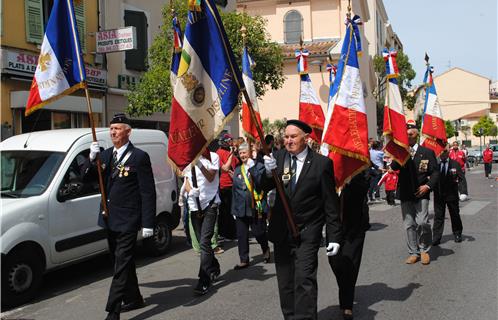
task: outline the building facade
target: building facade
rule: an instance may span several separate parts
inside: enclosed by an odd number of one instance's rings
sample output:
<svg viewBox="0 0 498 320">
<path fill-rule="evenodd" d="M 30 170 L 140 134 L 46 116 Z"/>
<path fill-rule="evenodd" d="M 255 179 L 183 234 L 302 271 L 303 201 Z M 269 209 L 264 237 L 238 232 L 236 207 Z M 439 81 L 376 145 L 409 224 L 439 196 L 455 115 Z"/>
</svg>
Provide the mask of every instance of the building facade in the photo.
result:
<svg viewBox="0 0 498 320">
<path fill-rule="evenodd" d="M 89 127 L 86 99 L 82 90 L 76 92 L 47 105 L 38 111 L 27 117 L 24 116 L 25 107 L 34 73 L 37 65 L 40 48 L 43 38 L 46 24 L 53 4 L 53 0 L 30 0 L 8 1 L 3 0 L 1 4 L 1 47 L 0 51 L 1 75 L 1 108 L 2 140 L 12 135 L 26 132 L 64 128 Z M 106 71 L 99 66 L 95 59 L 95 42 L 90 35 L 96 32 L 98 27 L 97 0 L 74 1 L 76 17 L 87 75 L 92 106 L 96 125 L 101 125 L 104 118 L 104 99 L 106 87 Z"/>
<path fill-rule="evenodd" d="M 300 79 L 296 66 L 294 51 L 300 48 L 299 41 L 303 39 L 303 48 L 308 50 L 310 54 L 308 60 L 310 77 L 325 114 L 327 108 L 329 93 L 329 84 L 326 66 L 329 60 L 334 64 L 338 64 L 342 42 L 346 28 L 344 23 L 347 11 L 348 1 L 344 0 L 305 0 L 291 1 L 269 0 L 237 0 L 237 10 L 254 16 L 258 15 L 264 17 L 267 21 L 267 29 L 272 39 L 281 45 L 285 58 L 283 72 L 286 79 L 281 89 L 268 91 L 262 99 L 258 102 L 262 118 L 267 118 L 271 121 L 287 118 L 298 118 L 299 109 Z M 352 2 L 352 12 L 360 16 L 364 24 L 360 28 L 363 50 L 360 60 L 360 69 L 368 120 L 370 137 L 376 137 L 377 128 L 376 119 L 376 104 L 374 92 L 377 86 L 377 79 L 373 65 L 373 58 L 375 54 L 379 53 L 387 38 L 401 46 L 399 39 L 392 31 L 392 27 L 386 25 L 387 15 L 381 0 L 362 0 Z M 380 13 L 382 21 L 377 25 L 377 17 Z"/>
</svg>

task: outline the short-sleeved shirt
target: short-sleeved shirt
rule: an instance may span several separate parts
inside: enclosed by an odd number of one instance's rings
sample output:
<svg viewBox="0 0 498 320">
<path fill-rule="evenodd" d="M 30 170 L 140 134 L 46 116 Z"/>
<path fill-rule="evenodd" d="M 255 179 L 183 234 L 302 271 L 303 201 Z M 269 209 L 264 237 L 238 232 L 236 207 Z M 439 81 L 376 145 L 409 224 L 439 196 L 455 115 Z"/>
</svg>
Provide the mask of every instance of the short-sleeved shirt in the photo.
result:
<svg viewBox="0 0 498 320">
<path fill-rule="evenodd" d="M 214 203 L 220 203 L 220 199 L 218 193 L 220 180 L 217 172 L 212 182 L 209 182 L 197 166 L 195 169 L 197 185 L 200 190 L 199 200 L 201 205 L 201 209 L 205 209 L 214 198 Z M 210 152 L 211 161 L 202 156 L 199 160 L 202 164 L 207 170 L 212 170 L 219 171 L 219 157 L 216 153 Z M 188 206 L 191 211 L 198 211 L 196 202 L 195 198 L 188 196 Z M 185 178 L 189 180 L 190 186 L 194 187 L 193 186 L 192 175 L 192 170 L 186 170 Z"/>
<path fill-rule="evenodd" d="M 221 173 L 220 178 L 220 189 L 223 189 L 232 187 L 233 183 L 233 178 L 228 174 L 230 173 L 226 172 L 221 171 Z M 219 160 L 219 165 L 220 171 L 222 166 L 227 162 L 229 157 L 230 157 L 230 152 L 224 149 L 220 148 L 216 151 L 216 152 L 219 157 L 220 161 Z M 239 161 L 236 156 L 232 156 L 232 162 L 231 167 L 233 171 L 239 163 Z"/>
<path fill-rule="evenodd" d="M 378 167 L 378 169 L 383 169 L 384 167 L 383 159 L 384 157 L 384 152 L 380 151 L 381 150 L 370 149 L 370 161 Z"/>
</svg>

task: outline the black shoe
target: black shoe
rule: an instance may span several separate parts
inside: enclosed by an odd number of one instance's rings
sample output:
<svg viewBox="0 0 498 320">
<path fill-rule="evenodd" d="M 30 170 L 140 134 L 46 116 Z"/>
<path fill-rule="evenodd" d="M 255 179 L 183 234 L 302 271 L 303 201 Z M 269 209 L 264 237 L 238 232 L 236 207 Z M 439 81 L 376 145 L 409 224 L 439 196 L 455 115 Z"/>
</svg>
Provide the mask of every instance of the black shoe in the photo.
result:
<svg viewBox="0 0 498 320">
<path fill-rule="evenodd" d="M 211 273 L 210 275 L 210 279 L 212 283 L 216 282 L 218 279 L 220 274 L 220 270 L 218 270 L 216 271 Z"/>
<path fill-rule="evenodd" d="M 433 240 L 432 245 L 435 246 L 439 246 L 441 242 L 441 239 L 435 239 L 437 240 Z"/>
<path fill-rule="evenodd" d="M 249 267 L 249 263 L 241 263 L 236 265 L 235 264 L 234 270 L 241 270 L 246 268 Z"/>
<path fill-rule="evenodd" d="M 270 248 L 268 248 L 264 253 L 264 262 L 266 263 L 270 263 L 271 259 L 271 255 Z"/>
<path fill-rule="evenodd" d="M 123 303 L 123 304 L 120 311 L 125 312 L 138 309 L 145 307 L 145 303 L 143 299 L 144 298 L 138 298 L 140 299 L 127 303 Z"/>
<path fill-rule="evenodd" d="M 120 320 L 120 314 L 115 312 L 109 312 L 106 318 L 104 319 L 107 320 Z"/>
<path fill-rule="evenodd" d="M 204 283 L 203 284 L 200 280 L 197 285 L 194 289 L 194 293 L 197 295 L 204 295 L 208 292 L 210 288 L 210 284 Z"/>
<path fill-rule="evenodd" d="M 454 237 L 456 243 L 458 243 L 462 242 L 462 235 L 460 234 L 455 234 Z"/>
</svg>

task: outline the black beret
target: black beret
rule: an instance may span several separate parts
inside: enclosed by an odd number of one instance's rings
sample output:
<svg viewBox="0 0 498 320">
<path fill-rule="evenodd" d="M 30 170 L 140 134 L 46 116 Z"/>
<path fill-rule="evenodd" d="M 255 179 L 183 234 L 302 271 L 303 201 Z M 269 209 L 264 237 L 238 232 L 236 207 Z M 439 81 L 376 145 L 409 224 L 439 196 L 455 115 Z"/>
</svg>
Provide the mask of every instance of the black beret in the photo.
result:
<svg viewBox="0 0 498 320">
<path fill-rule="evenodd" d="M 312 128 L 309 125 L 302 121 L 294 119 L 290 120 L 287 120 L 286 126 L 292 125 L 297 127 L 304 131 L 305 133 L 309 134 L 312 132 Z"/>
<path fill-rule="evenodd" d="M 124 113 L 118 113 L 114 115 L 112 121 L 111 119 L 110 124 L 114 124 L 121 123 L 130 125 L 131 124 L 129 119 L 128 119 Z"/>
</svg>

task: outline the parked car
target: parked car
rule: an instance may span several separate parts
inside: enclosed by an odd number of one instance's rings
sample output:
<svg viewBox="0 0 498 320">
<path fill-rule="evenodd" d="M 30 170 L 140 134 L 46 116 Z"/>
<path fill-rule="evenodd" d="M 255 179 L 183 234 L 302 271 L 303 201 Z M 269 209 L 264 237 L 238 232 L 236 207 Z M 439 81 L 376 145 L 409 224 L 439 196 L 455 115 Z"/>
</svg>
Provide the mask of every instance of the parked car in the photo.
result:
<svg viewBox="0 0 498 320">
<path fill-rule="evenodd" d="M 1 161 L 1 231 L 0 240 L 2 264 L 2 306 L 15 306 L 28 301 L 35 296 L 42 281 L 42 277 L 45 272 L 84 260 L 107 251 L 106 232 L 96 224 L 101 200 L 97 178 L 90 181 L 82 179 L 81 167 L 88 157 L 92 136 L 89 129 L 66 129 L 36 132 L 14 136 L 0 143 Z M 143 241 L 146 250 L 153 255 L 165 254 L 171 243 L 171 231 L 179 224 L 180 212 L 177 202 L 178 194 L 177 182 L 174 172 L 167 162 L 167 153 L 168 139 L 163 132 L 156 130 L 146 130 L 134 129 L 131 135 L 131 141 L 149 154 L 156 186 L 157 198 L 157 211 L 154 236 Z M 108 128 L 98 128 L 96 132 L 100 147 L 107 148 L 112 146 Z"/>
<path fill-rule="evenodd" d="M 469 164 L 470 167 L 476 166 L 480 163 L 482 162 L 482 154 L 479 148 L 467 148 L 468 153 L 467 158 L 467 160 Z"/>
<path fill-rule="evenodd" d="M 495 145 L 490 145 L 490 147 L 493 151 L 493 162 L 498 162 L 498 144 L 493 144 Z"/>
</svg>

